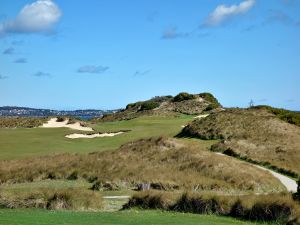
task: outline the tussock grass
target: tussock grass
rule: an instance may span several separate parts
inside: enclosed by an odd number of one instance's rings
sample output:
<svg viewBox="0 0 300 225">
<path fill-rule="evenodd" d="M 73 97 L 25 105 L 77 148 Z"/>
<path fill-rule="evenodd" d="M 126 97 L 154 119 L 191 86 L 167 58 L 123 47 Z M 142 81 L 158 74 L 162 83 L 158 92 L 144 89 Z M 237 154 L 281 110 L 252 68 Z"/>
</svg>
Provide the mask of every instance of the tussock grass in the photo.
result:
<svg viewBox="0 0 300 225">
<path fill-rule="evenodd" d="M 102 198 L 100 194 L 95 192 L 76 189 L 68 188 L 70 189 L 63 189 L 57 190 L 44 188 L 40 188 L 32 192 L 16 193 L 11 192 L 7 193 L 0 193 L 0 208 L 8 208 L 12 209 L 21 208 L 39 208 L 53 210 L 63 209 L 72 210 L 80 210 L 101 209 L 103 206 Z"/>
<path fill-rule="evenodd" d="M 134 207 L 138 207 L 144 209 L 158 209 L 201 214 L 212 214 L 225 216 L 229 216 L 241 219 L 247 220 L 267 222 L 275 222 L 279 224 L 297 224 L 296 221 L 299 220 L 299 204 L 295 202 L 289 194 L 276 194 L 259 196 L 255 195 L 241 196 L 223 196 L 207 195 L 192 193 L 186 193 L 175 196 L 168 193 L 164 193 L 155 191 L 148 191 L 141 193 L 135 194 L 123 208 L 126 209 Z"/>
<path fill-rule="evenodd" d="M 0 162 L 0 183 L 19 182 L 28 182 L 45 179 L 72 179 L 83 178 L 94 183 L 98 181 L 104 184 L 108 182 L 120 188 L 135 188 L 140 184 L 145 183 L 149 183 L 152 189 L 171 190 L 183 190 L 200 191 L 205 190 L 223 192 L 233 192 L 237 191 L 262 193 L 263 192 L 276 192 L 286 190 L 279 181 L 267 172 L 247 164 L 236 159 L 217 155 L 208 151 L 209 143 L 203 142 L 203 145 L 196 145 L 170 138 L 161 138 L 156 138 L 144 139 L 121 146 L 118 150 L 95 153 L 87 155 L 77 155 L 65 154 L 53 156 L 41 157 L 23 160 L 13 160 Z"/>
</svg>

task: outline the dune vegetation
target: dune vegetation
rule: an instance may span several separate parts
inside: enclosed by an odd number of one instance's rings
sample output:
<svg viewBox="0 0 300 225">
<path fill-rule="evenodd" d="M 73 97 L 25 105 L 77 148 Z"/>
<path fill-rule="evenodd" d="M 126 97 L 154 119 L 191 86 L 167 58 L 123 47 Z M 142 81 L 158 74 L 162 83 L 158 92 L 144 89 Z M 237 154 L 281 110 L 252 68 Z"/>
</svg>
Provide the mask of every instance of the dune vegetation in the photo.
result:
<svg viewBox="0 0 300 225">
<path fill-rule="evenodd" d="M 300 171 L 300 167 L 299 163 L 300 159 L 300 128 L 279 119 L 274 115 L 263 109 L 258 109 L 253 108 L 249 109 L 228 109 L 222 112 L 212 114 L 204 119 L 199 120 L 195 120 L 182 130 L 179 136 L 184 136 L 195 137 L 206 140 L 222 140 L 213 146 L 211 150 L 224 152 L 226 154 L 267 166 L 294 177 L 297 178 Z"/>
</svg>

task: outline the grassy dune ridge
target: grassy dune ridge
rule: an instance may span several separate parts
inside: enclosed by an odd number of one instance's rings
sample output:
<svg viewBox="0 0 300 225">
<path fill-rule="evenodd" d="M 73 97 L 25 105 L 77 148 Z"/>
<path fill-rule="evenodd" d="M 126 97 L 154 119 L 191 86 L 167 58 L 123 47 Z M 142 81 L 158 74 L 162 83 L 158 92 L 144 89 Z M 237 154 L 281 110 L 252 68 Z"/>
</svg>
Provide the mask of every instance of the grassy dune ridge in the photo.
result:
<svg viewBox="0 0 300 225">
<path fill-rule="evenodd" d="M 242 158 L 245 157 L 254 161 L 263 163 L 263 164 L 276 166 L 277 168 L 281 168 L 288 173 L 296 175 L 300 173 L 300 167 L 299 163 L 300 159 L 300 127 L 290 124 L 279 119 L 274 115 L 264 110 L 252 108 L 253 109 L 227 109 L 226 111 L 212 114 L 208 117 L 201 120 L 195 120 L 182 130 L 181 136 L 189 136 L 207 140 L 223 140 L 215 145 L 213 149 L 225 152 L 231 151 L 233 155 L 238 155 Z"/>
<path fill-rule="evenodd" d="M 0 180 L 2 183 L 13 182 L 25 182 L 51 178 L 54 179 L 66 179 L 74 174 L 78 177 L 84 178 L 88 180 L 95 178 L 102 182 L 110 181 L 120 185 L 130 187 L 144 182 L 156 183 L 161 189 L 170 190 L 176 190 L 183 189 L 199 191 L 202 190 L 211 190 L 223 192 L 231 192 L 238 191 L 262 193 L 275 191 L 276 192 L 285 190 L 281 183 L 267 172 L 235 159 L 221 156 L 215 154 L 207 151 L 212 143 L 206 141 L 190 144 L 186 141 L 181 141 L 169 138 L 152 138 L 140 140 L 123 145 L 117 150 L 94 153 L 87 155 L 75 155 L 67 154 L 52 156 L 48 156 L 30 159 L 5 161 L 0 162 Z"/>
</svg>

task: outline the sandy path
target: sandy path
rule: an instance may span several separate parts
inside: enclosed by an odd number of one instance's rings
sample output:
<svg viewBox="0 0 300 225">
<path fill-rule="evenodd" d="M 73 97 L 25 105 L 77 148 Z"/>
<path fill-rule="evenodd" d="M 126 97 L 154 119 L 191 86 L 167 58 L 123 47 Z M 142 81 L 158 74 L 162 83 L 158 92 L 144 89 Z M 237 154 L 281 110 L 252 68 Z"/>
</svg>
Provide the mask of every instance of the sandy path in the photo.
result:
<svg viewBox="0 0 300 225">
<path fill-rule="evenodd" d="M 195 117 L 193 117 L 199 119 L 204 118 L 210 115 L 208 114 L 202 114 L 204 115 L 199 115 Z"/>
<path fill-rule="evenodd" d="M 104 196 L 101 198 L 106 199 L 128 199 L 132 196 Z"/>
<path fill-rule="evenodd" d="M 69 120 L 68 119 L 64 121 L 60 122 L 57 122 L 57 118 L 51 118 L 48 122 L 43 124 L 41 127 L 48 128 L 63 128 L 63 127 L 72 129 L 76 130 L 87 131 L 92 131 L 94 130 L 90 127 L 84 127 L 78 122 L 77 122 L 73 124 L 68 124 Z"/>
<path fill-rule="evenodd" d="M 125 133 L 123 132 L 117 132 L 115 133 L 103 133 L 89 134 L 91 135 L 85 134 L 78 134 L 76 133 L 64 136 L 67 138 L 73 139 L 82 138 L 92 138 L 107 137 L 111 137 Z"/>
<path fill-rule="evenodd" d="M 293 193 L 297 192 L 297 182 L 294 180 L 284 175 L 278 173 L 266 168 L 256 165 L 252 164 L 254 166 L 261 169 L 269 172 L 283 184 L 289 192 L 293 192 Z M 224 156 L 231 157 L 221 153 L 216 153 L 216 154 Z M 248 163 L 250 164 L 252 163 Z"/>
</svg>

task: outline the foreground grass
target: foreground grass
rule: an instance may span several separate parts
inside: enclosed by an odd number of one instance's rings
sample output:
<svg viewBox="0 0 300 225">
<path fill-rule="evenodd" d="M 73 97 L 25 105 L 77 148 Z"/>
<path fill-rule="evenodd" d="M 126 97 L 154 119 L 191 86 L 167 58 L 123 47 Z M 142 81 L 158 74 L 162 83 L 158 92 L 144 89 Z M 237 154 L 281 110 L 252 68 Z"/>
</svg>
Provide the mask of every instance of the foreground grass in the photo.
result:
<svg viewBox="0 0 300 225">
<path fill-rule="evenodd" d="M 75 133 L 80 133 L 80 131 L 73 130 L 66 128 L 34 128 L 30 129 L 22 128 L 10 129 L 4 128 L 0 129 L 0 160 L 17 159 L 59 153 L 84 153 L 107 150 L 112 150 L 117 148 L 123 144 L 143 138 L 155 136 L 173 136 L 180 132 L 181 126 L 186 124 L 193 119 L 193 116 L 180 115 L 179 117 L 168 118 L 166 117 L 143 117 L 127 121 L 110 122 L 102 123 L 98 125 L 94 125 L 94 129 L 99 132 L 104 132 L 124 130 L 129 130 L 131 131 L 121 135 L 113 137 L 98 138 L 92 139 L 71 139 L 65 138 L 65 135 Z"/>
<path fill-rule="evenodd" d="M 8 224 L 12 225 L 17 224 L 26 224 L 35 225 L 33 224 L 46 225 L 56 224 L 89 225 L 97 224 L 106 225 L 141 225 L 139 224 L 148 225 L 152 224 L 161 225 L 175 224 L 196 225 L 230 225 L 234 224 L 239 225 L 244 225 L 259 224 L 255 223 L 241 221 L 230 218 L 205 215 L 200 215 L 176 213 L 157 211 L 133 211 L 135 210 L 116 212 L 112 213 L 84 212 L 60 211 L 32 210 L 0 210 L 0 224 Z"/>
</svg>

